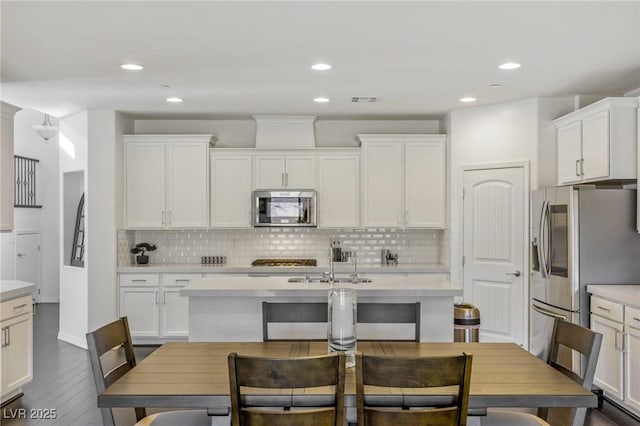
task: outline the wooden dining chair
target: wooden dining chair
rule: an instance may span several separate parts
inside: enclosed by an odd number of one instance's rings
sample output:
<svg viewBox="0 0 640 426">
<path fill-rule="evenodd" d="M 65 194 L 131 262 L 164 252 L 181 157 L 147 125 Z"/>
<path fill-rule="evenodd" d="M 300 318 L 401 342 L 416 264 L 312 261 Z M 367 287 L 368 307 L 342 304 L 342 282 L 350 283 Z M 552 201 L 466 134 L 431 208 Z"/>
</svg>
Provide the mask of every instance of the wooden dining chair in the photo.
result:
<svg viewBox="0 0 640 426">
<path fill-rule="evenodd" d="M 344 396 L 345 378 L 345 355 L 341 353 L 313 357 L 291 358 L 267 358 L 246 356 L 230 353 L 228 359 L 231 405 L 231 416 L 232 426 L 261 425 L 298 426 L 334 426 L 343 425 L 345 416 Z M 323 393 L 314 395 L 312 391 L 295 394 L 293 389 L 324 387 L 333 386 L 333 391 L 328 397 Z M 248 392 L 247 387 L 252 388 L 252 392 Z M 258 388 L 264 392 L 262 397 Z"/>
<path fill-rule="evenodd" d="M 387 426 L 420 425 L 446 426 L 457 425 L 462 426 L 466 425 L 468 407 L 472 361 L 472 355 L 464 353 L 458 356 L 426 357 L 412 358 L 371 356 L 358 353 L 356 357 L 356 380 L 357 426 Z M 437 397 L 438 400 L 420 396 L 420 388 L 457 386 L 457 393 L 453 389 L 451 397 Z M 403 391 L 380 397 L 366 393 L 367 386 L 375 386 L 397 388 L 403 388 Z M 405 393 L 408 387 L 416 389 L 416 394 L 409 397 Z"/>
<path fill-rule="evenodd" d="M 585 388 L 590 390 L 592 385 L 603 335 L 584 327 L 556 318 L 551 338 L 547 363 Z M 480 418 L 482 426 L 514 426 L 541 425 L 582 426 L 585 420 L 587 407 L 577 408 L 540 408 L 536 416 L 520 412 L 491 409 L 487 410 L 487 415 Z M 581 353 L 583 375 L 579 375 L 560 363 L 559 353 L 563 347 Z"/>
<path fill-rule="evenodd" d="M 120 318 L 92 332 L 86 334 L 89 356 L 98 395 L 102 394 L 110 385 L 136 366 L 135 355 L 129 329 L 127 317 Z M 136 418 L 140 425 L 151 425 L 158 426 L 179 424 L 183 426 L 203 426 L 212 424 L 206 410 L 197 410 L 162 413 L 158 413 L 147 417 L 145 408 L 135 408 Z M 104 426 L 114 426 L 115 422 L 111 408 L 100 408 L 102 418 Z"/>
</svg>

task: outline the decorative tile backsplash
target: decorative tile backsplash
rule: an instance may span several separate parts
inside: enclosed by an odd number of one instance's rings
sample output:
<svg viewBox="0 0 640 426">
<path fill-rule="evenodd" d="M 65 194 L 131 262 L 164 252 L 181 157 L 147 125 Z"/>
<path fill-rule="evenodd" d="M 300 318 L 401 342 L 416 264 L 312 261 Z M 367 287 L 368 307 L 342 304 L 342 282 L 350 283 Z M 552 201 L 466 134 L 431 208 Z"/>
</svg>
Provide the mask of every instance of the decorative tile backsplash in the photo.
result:
<svg viewBox="0 0 640 426">
<path fill-rule="evenodd" d="M 228 266 L 249 266 L 256 258 L 316 258 L 319 266 L 327 266 L 330 241 L 339 240 L 341 248 L 356 253 L 360 264 L 380 264 L 380 249 L 387 248 L 393 253 L 398 253 L 400 263 L 448 263 L 448 243 L 445 239 L 445 231 L 435 230 L 365 229 L 339 230 L 328 230 L 312 228 L 255 228 L 251 229 L 225 229 L 205 230 L 197 229 L 118 231 L 118 263 L 120 267 L 134 264 L 134 256 L 129 251 L 136 243 L 147 242 L 157 245 L 158 249 L 150 254 L 150 264 L 199 264 L 201 256 L 226 256 Z"/>
</svg>

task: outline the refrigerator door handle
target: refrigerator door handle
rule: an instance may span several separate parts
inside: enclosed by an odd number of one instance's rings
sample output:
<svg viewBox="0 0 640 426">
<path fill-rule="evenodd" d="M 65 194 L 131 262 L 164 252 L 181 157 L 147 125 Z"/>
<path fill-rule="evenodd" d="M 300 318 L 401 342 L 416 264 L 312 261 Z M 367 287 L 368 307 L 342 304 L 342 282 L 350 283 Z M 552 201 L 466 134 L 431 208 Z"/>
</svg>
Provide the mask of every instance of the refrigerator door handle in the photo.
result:
<svg viewBox="0 0 640 426">
<path fill-rule="evenodd" d="M 548 310 L 541 308 L 534 304 L 532 307 L 535 311 L 544 315 L 547 316 L 554 318 L 558 318 L 566 321 L 567 320 L 567 316 L 565 315 L 557 314 Z"/>
<path fill-rule="evenodd" d="M 549 244 L 549 242 L 545 236 L 545 227 L 548 208 L 548 202 L 546 199 L 543 203 L 540 216 L 539 233 L 539 243 L 537 247 L 538 251 L 538 257 L 540 260 L 540 271 L 544 279 L 549 277 L 547 265 L 547 261 L 545 257 L 547 251 L 544 246 Z"/>
</svg>

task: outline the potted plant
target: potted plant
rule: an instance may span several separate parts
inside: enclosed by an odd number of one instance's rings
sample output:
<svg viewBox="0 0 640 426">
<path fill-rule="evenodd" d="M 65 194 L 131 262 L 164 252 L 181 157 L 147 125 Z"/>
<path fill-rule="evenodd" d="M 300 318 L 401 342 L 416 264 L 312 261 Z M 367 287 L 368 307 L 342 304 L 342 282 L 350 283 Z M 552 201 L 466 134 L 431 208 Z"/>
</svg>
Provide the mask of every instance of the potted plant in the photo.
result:
<svg viewBox="0 0 640 426">
<path fill-rule="evenodd" d="M 145 252 L 155 251 L 158 246 L 144 242 L 142 243 L 138 243 L 135 247 L 131 249 L 131 253 L 137 254 L 136 259 L 137 264 L 148 264 L 149 259 Z"/>
</svg>

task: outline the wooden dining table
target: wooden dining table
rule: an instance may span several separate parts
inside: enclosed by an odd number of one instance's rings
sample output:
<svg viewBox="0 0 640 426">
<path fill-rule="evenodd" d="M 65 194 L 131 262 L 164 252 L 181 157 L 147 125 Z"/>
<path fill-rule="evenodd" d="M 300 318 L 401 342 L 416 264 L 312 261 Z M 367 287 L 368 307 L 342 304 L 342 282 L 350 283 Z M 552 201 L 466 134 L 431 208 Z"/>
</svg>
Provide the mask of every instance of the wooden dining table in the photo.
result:
<svg viewBox="0 0 640 426">
<path fill-rule="evenodd" d="M 165 343 L 98 396 L 98 407 L 174 407 L 207 408 L 212 415 L 227 415 L 230 405 L 227 357 L 229 353 L 268 357 L 295 357 L 327 354 L 327 343 L 319 341 L 271 341 L 267 342 L 179 342 Z M 408 357 L 450 355 L 465 352 L 473 355 L 469 407 L 479 413 L 488 407 L 597 407 L 597 397 L 592 393 L 517 345 L 510 343 L 449 343 L 358 341 L 357 350 L 365 354 Z M 387 397 L 408 399 L 421 397 L 444 398 L 451 397 L 438 388 L 422 391 L 387 388 L 376 388 L 376 392 Z M 300 403 L 324 396 L 322 389 L 277 390 L 278 395 L 297 399 Z M 347 407 L 355 407 L 355 368 L 347 368 L 345 396 Z M 267 394 L 264 398 L 273 397 Z"/>
</svg>

